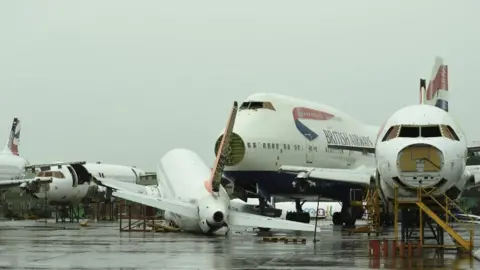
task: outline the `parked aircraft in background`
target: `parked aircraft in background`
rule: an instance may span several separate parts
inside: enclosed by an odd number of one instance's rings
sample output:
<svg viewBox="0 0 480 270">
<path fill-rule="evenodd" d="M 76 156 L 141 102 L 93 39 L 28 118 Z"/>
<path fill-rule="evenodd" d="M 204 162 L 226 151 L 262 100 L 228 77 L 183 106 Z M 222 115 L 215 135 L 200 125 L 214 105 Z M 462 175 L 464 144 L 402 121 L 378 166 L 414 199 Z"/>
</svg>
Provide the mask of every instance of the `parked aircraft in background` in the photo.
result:
<svg viewBox="0 0 480 270">
<path fill-rule="evenodd" d="M 118 181 L 137 184 L 141 176 L 146 175 L 143 170 L 130 166 L 97 163 L 77 162 L 72 162 L 68 163 L 58 162 L 58 166 L 54 163 L 40 166 L 41 171 L 37 173 L 35 179 L 44 180 L 51 179 L 52 182 L 46 190 L 42 189 L 32 194 L 36 197 L 42 199 L 46 197 L 51 205 L 73 205 L 81 202 L 104 201 L 110 201 L 112 198 L 105 187 L 99 186 L 92 182 L 92 177 L 103 178 L 112 178 Z"/>
<path fill-rule="evenodd" d="M 376 148 L 370 147 L 358 147 L 357 150 L 367 152 L 375 152 L 379 183 L 384 198 L 393 200 L 395 187 L 399 187 L 399 197 L 406 198 L 413 198 L 417 197 L 416 188 L 421 187 L 430 191 L 429 195 L 439 197 L 445 194 L 450 198 L 455 200 L 461 196 L 462 192 L 480 182 L 480 165 L 466 165 L 468 152 L 478 151 L 479 147 L 468 147 L 466 137 L 461 128 L 448 112 L 448 67 L 443 64 L 443 60 L 438 57 L 435 62 L 432 77 L 426 89 L 425 80 L 421 80 L 420 90 L 421 94 L 420 104 L 405 107 L 397 111 L 389 117 L 382 127 L 377 138 Z M 364 178 L 376 172 L 372 172 L 364 174 Z"/>
<path fill-rule="evenodd" d="M 8 140 L 2 152 L 0 152 L 0 190 L 5 190 L 9 188 L 22 185 L 24 188 L 32 190 L 38 190 L 40 186 L 41 182 L 31 179 L 24 179 L 26 167 L 29 167 L 29 162 L 25 159 L 19 156 L 19 145 L 21 126 L 20 120 L 14 117 Z"/>
</svg>

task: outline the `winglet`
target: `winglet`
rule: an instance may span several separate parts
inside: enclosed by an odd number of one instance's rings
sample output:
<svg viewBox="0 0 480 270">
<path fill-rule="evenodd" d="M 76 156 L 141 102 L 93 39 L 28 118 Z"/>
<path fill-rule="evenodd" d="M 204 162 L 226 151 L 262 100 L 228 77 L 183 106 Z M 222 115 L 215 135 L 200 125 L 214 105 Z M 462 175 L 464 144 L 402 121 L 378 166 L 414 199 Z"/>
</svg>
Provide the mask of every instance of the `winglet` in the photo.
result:
<svg viewBox="0 0 480 270">
<path fill-rule="evenodd" d="M 231 150 L 229 146 L 230 140 L 232 134 L 238 108 L 238 103 L 235 101 L 230 114 L 219 148 L 211 173 L 210 179 L 205 181 L 205 188 L 212 194 L 219 191 L 222 174 L 225 166 L 226 160 L 229 155 Z"/>
<path fill-rule="evenodd" d="M 19 119 L 15 117 L 12 124 L 8 140 L 3 151 L 6 153 L 10 153 L 14 155 L 19 155 L 19 144 L 21 127 Z"/>
</svg>

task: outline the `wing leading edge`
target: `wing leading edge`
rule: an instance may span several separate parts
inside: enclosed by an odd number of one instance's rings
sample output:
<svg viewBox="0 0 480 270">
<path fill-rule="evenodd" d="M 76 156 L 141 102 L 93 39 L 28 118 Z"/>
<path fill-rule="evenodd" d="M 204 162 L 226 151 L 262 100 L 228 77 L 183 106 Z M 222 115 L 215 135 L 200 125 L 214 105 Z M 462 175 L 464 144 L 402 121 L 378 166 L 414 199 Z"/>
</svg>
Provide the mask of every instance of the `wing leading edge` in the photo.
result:
<svg viewBox="0 0 480 270">
<path fill-rule="evenodd" d="M 374 178 L 375 174 L 375 168 L 366 168 L 364 167 L 356 169 L 336 169 L 316 168 L 312 167 L 290 166 L 281 166 L 278 172 L 288 173 L 297 175 L 297 178 L 310 179 L 333 181 L 369 186 Z"/>
<path fill-rule="evenodd" d="M 41 180 L 43 179 L 38 179 L 32 178 L 34 179 L 29 179 L 9 180 L 0 180 L 0 190 L 3 190 L 15 187 L 27 188 L 28 189 L 34 190 L 37 188 L 34 186 L 38 185 L 47 184 L 52 182 L 52 180 L 51 179 Z"/>
</svg>

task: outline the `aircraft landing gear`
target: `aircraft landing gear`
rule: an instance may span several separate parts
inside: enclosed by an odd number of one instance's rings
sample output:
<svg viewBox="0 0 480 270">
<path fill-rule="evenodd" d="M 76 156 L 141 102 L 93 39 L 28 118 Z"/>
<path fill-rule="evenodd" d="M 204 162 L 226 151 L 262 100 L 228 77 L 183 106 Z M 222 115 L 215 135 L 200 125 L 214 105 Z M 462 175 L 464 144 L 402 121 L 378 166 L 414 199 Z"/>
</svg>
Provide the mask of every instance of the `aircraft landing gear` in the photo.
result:
<svg viewBox="0 0 480 270">
<path fill-rule="evenodd" d="M 310 215 L 308 212 L 304 212 L 302 209 L 303 202 L 302 204 L 300 201 L 300 199 L 295 199 L 296 207 L 296 212 L 288 212 L 286 216 L 287 221 L 288 220 L 305 223 L 310 223 Z"/>
<path fill-rule="evenodd" d="M 351 206 L 345 203 L 342 203 L 342 208 L 341 212 L 335 212 L 332 217 L 332 221 L 334 225 L 342 225 L 346 227 L 347 228 L 351 228 L 355 226 L 356 220 L 361 218 L 365 210 L 361 207 L 353 206 Z"/>
</svg>

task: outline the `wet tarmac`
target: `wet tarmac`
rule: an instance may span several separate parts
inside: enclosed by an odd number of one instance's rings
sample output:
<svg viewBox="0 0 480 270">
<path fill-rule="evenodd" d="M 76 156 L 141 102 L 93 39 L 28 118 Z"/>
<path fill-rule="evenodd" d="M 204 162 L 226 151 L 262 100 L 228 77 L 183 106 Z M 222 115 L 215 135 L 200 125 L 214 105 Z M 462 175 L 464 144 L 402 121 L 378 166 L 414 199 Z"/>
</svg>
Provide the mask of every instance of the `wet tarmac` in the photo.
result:
<svg viewBox="0 0 480 270">
<path fill-rule="evenodd" d="M 317 269 L 321 267 L 325 269 L 447 269 L 480 269 L 480 262 L 467 258 L 459 259 L 454 252 L 445 254 L 442 259 L 429 251 L 420 259 L 373 259 L 368 256 L 368 236 L 364 234 L 349 235 L 339 229 L 333 228 L 330 221 L 320 221 L 321 232 L 316 234 L 320 242 L 313 245 L 313 234 L 302 234 L 307 240 L 307 244 L 266 243 L 253 230 L 236 229 L 227 237 L 210 237 L 181 233 L 119 232 L 118 223 L 92 223 L 87 227 L 81 227 L 77 224 L 48 224 L 48 229 L 43 222 L 29 221 L 0 221 L 0 269 Z M 476 237 L 476 243 L 480 243 L 480 237 Z M 289 233 L 293 237 L 296 233 Z"/>
</svg>

